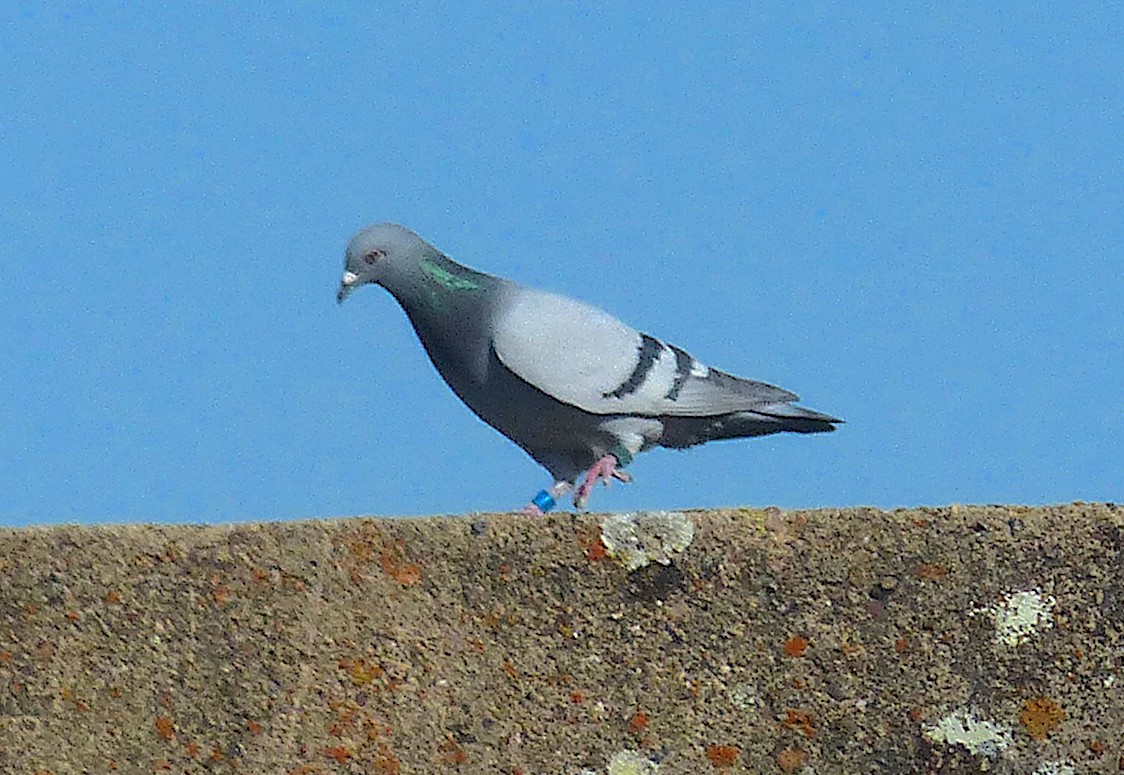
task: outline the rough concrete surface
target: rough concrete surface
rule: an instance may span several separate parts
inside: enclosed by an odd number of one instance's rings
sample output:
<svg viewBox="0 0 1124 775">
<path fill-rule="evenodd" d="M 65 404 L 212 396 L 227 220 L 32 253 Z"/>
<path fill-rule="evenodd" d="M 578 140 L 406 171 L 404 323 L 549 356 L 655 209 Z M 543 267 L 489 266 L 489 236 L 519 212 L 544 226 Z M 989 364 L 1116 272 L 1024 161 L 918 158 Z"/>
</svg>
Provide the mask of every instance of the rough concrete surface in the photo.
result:
<svg viewBox="0 0 1124 775">
<path fill-rule="evenodd" d="M 884 511 L 863 508 L 794 512 L 742 509 L 631 516 L 562 513 L 542 518 L 503 514 L 417 519 L 351 519 L 224 526 L 119 526 L 0 530 L 0 773 L 473 773 L 538 774 L 975 772 L 1068 773 L 1124 771 L 1124 506 L 1080 504 L 1052 507 L 983 506 Z"/>
</svg>

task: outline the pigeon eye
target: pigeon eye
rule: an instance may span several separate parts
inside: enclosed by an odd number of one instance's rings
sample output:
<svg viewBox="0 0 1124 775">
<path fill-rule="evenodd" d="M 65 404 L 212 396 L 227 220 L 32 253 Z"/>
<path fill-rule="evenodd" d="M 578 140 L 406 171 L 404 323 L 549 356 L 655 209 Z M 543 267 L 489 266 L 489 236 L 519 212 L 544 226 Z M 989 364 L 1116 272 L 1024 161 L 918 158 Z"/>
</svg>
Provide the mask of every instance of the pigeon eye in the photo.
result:
<svg viewBox="0 0 1124 775">
<path fill-rule="evenodd" d="M 364 261 L 369 265 L 373 265 L 378 261 L 385 257 L 384 251 L 380 249 L 376 249 L 368 252 L 363 256 Z"/>
</svg>

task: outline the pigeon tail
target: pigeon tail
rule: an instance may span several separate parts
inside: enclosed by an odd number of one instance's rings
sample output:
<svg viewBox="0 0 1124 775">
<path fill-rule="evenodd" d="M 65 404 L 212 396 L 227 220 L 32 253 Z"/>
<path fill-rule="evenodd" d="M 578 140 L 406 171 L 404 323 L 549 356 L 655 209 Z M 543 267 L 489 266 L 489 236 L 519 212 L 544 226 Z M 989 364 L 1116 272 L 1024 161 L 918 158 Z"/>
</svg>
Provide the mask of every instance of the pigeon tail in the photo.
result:
<svg viewBox="0 0 1124 775">
<path fill-rule="evenodd" d="M 782 432 L 813 433 L 830 432 L 835 430 L 835 425 L 844 421 L 832 416 L 791 404 L 779 403 L 764 404 L 751 411 L 742 411 L 709 418 L 664 418 L 664 433 L 659 443 L 666 448 L 682 449 L 717 440 L 735 439 L 769 435 Z"/>
<path fill-rule="evenodd" d="M 810 409 L 789 403 L 773 403 L 756 408 L 751 412 L 744 413 L 750 415 L 761 415 L 787 423 L 790 422 L 801 427 L 785 427 L 781 430 L 793 430 L 797 432 L 826 432 L 835 430 L 835 425 L 844 423 L 841 419 Z"/>
</svg>

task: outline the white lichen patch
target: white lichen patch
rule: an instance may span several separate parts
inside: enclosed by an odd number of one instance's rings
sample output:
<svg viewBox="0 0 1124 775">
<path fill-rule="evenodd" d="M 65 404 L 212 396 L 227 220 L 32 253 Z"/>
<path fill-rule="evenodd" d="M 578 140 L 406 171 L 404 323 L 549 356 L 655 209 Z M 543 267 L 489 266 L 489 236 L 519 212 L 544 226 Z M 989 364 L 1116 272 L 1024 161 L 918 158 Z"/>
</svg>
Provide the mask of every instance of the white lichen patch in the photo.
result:
<svg viewBox="0 0 1124 775">
<path fill-rule="evenodd" d="M 1034 635 L 1053 626 L 1052 612 L 1057 600 L 1051 596 L 1044 595 L 1037 588 L 1008 594 L 1000 603 L 987 609 L 994 619 L 996 641 L 1005 645 L 1013 647 L 1025 642 Z"/>
<path fill-rule="evenodd" d="M 1042 763 L 1035 771 L 1034 775 L 1075 775 L 1075 769 L 1072 764 L 1066 761 L 1048 761 Z"/>
<path fill-rule="evenodd" d="M 670 563 L 674 555 L 683 552 L 693 540 L 695 529 L 694 521 L 681 512 L 658 511 L 606 515 L 601 526 L 601 540 L 610 555 L 622 561 L 630 571 L 645 567 L 654 561 L 666 565 Z"/>
<path fill-rule="evenodd" d="M 937 742 L 962 745 L 972 753 L 994 759 L 1013 743 L 1012 731 L 1009 727 L 978 718 L 971 710 L 962 709 L 951 713 L 925 729 L 924 734 L 928 739 Z"/>
<path fill-rule="evenodd" d="M 659 769 L 659 764 L 639 754 L 634 750 L 626 749 L 618 752 L 610 761 L 607 771 L 608 775 L 655 775 Z"/>
<path fill-rule="evenodd" d="M 762 707 L 764 703 L 758 691 L 755 686 L 748 684 L 737 684 L 729 689 L 729 697 L 732 704 L 740 710 L 747 711 L 756 709 Z"/>
</svg>

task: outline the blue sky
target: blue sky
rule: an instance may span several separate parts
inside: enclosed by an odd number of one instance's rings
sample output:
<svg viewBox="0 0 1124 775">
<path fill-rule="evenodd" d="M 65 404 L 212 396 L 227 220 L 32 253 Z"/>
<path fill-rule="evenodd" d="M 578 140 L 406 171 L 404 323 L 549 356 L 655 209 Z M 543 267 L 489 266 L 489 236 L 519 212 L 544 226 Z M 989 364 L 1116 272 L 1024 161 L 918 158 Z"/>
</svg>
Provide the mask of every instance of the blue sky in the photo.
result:
<svg viewBox="0 0 1124 775">
<path fill-rule="evenodd" d="M 462 263 L 592 302 L 716 367 L 778 384 L 849 422 L 836 434 L 716 443 L 686 452 L 652 451 L 631 466 L 637 482 L 594 493 L 595 510 L 774 504 L 786 507 L 1108 500 L 1124 497 L 1124 16 L 1119 3 L 933 4 L 814 3 L 708 4 L 653 11 L 651 4 L 171 4 L 7 4 L 0 18 L 0 523 L 227 521 L 343 515 L 456 513 L 516 508 L 550 481 L 545 471 L 467 411 L 438 379 L 398 307 L 381 289 L 363 289 L 341 308 L 334 301 L 347 239 L 364 224 L 389 219 L 408 225 Z"/>
</svg>

